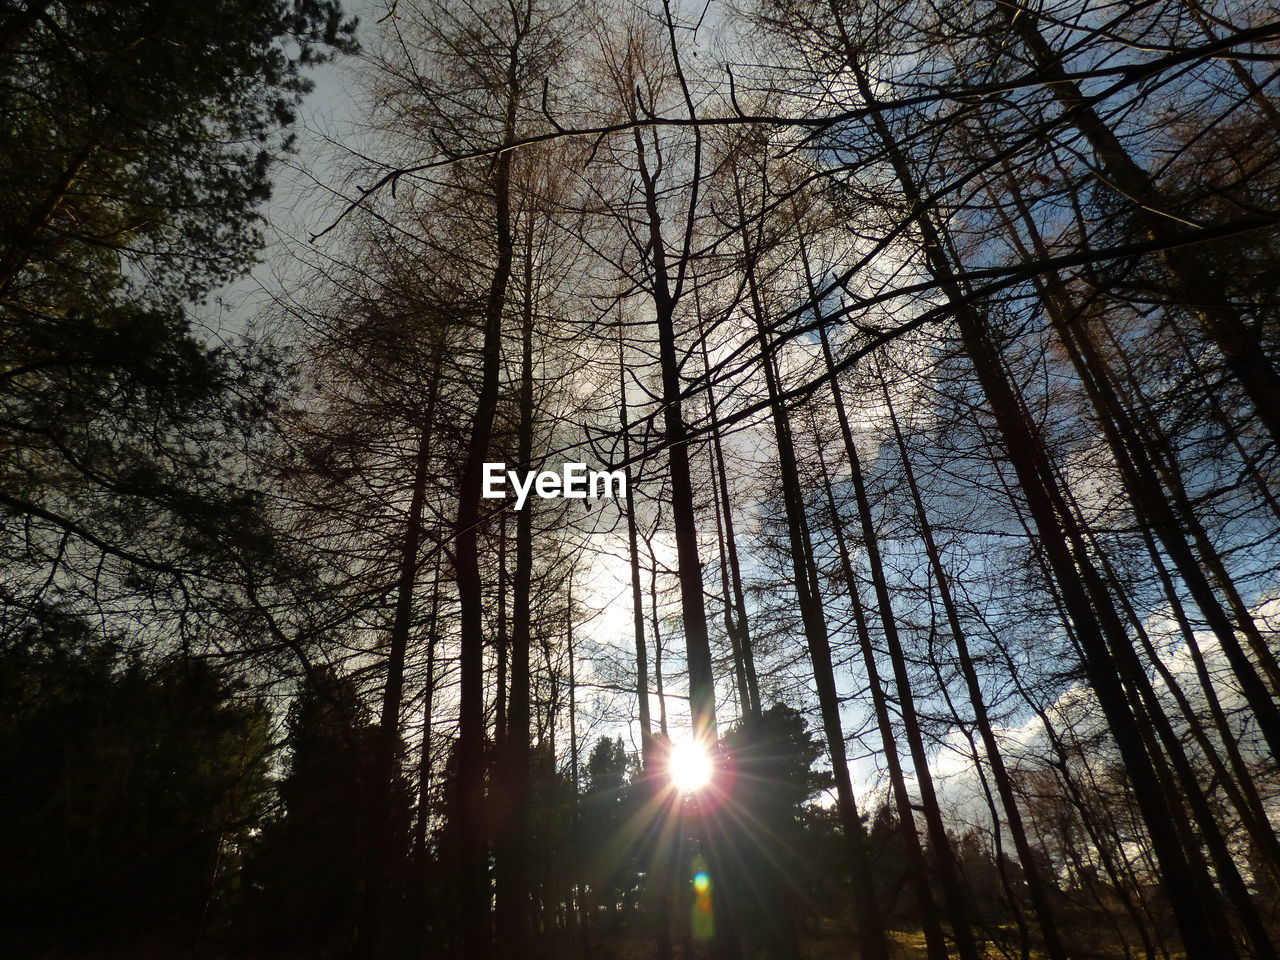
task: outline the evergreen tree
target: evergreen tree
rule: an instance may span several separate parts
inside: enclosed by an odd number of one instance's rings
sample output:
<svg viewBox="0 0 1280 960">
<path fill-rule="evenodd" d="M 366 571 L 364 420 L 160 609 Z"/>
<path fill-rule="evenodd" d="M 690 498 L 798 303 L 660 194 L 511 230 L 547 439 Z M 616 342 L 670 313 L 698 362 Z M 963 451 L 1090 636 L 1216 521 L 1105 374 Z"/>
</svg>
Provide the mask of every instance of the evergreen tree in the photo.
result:
<svg viewBox="0 0 1280 960">
<path fill-rule="evenodd" d="M 215 543 L 250 553 L 266 538 L 243 463 L 280 377 L 279 358 L 198 332 L 193 307 L 223 283 L 248 271 L 262 245 L 260 206 L 269 196 L 273 162 L 288 146 L 294 106 L 309 86 L 303 70 L 337 50 L 351 50 L 354 24 L 343 20 L 337 0 L 231 0 L 105 4 L 67 1 L 31 3 L 8 19 L 0 61 L 0 310 L 0 362 L 3 405 L 0 447 L 0 515 L 20 522 L 6 524 L 0 550 L 10 568 L 6 594 L 24 603 L 48 588 L 55 569 L 62 589 L 113 589 L 162 595 L 181 576 L 189 592 L 211 592 L 213 585 L 192 576 Z"/>
<path fill-rule="evenodd" d="M 266 705 L 209 662 L 178 658 L 147 661 L 130 650 L 124 637 L 104 642 L 83 621 L 54 611 L 6 635 L 0 647 L 0 854 L 7 867 L 0 881 L 0 922 L 6 942 L 31 952 L 151 944 L 182 949 L 194 939 L 235 883 L 238 864 L 269 799 L 270 730 Z"/>
<path fill-rule="evenodd" d="M 283 746 L 287 757 L 284 773 L 276 787 L 279 799 L 278 815 L 260 830 L 246 873 L 242 937 L 283 948 L 332 951 L 349 948 L 355 935 L 365 875 L 373 802 L 383 802 L 383 793 L 375 787 L 374 746 L 379 730 L 350 678 L 325 667 L 306 680 L 287 713 Z M 402 853 L 391 889 L 404 889 L 410 804 L 406 782 L 400 776 L 387 819 L 392 827 L 395 848 Z"/>
</svg>

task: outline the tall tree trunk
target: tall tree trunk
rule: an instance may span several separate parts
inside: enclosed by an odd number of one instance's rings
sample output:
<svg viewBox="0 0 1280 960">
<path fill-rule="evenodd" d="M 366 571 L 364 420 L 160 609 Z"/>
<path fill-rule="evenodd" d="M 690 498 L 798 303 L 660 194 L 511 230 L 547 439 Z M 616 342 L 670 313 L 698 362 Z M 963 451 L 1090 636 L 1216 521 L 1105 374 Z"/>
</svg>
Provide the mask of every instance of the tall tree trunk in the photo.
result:
<svg viewBox="0 0 1280 960">
<path fill-rule="evenodd" d="M 412 620 L 413 603 L 422 534 L 422 517 L 430 465 L 433 422 L 438 390 L 441 353 L 437 351 L 415 454 L 410 499 L 400 550 L 393 617 L 386 663 L 387 673 L 373 761 L 373 806 L 369 813 L 369 847 L 359 927 L 359 942 L 366 957 L 381 957 L 392 950 L 390 897 L 392 876 L 391 866 L 396 855 L 391 811 L 394 807 L 400 752 L 400 718 L 405 660 Z"/>
<path fill-rule="evenodd" d="M 1043 729 L 1053 757 L 1047 761 L 1066 792 L 1068 800 L 1074 808 L 1111 885 L 1111 891 L 1121 903 L 1138 933 L 1148 960 L 1156 960 L 1157 945 L 1151 934 L 1152 918 L 1146 902 L 1127 862 L 1122 862 L 1113 855 L 1113 846 L 1102 839 L 1102 826 L 1096 823 L 1085 799 L 1085 793 L 1090 790 L 1089 785 L 1079 783 L 1070 768 L 1070 757 L 1054 721 L 1026 687 L 1021 678 L 1021 670 L 1002 644 L 996 643 L 993 648 L 1001 656 L 1014 687 L 1021 699 L 1030 706 Z M 1168 960 L 1167 952 L 1160 950 L 1161 956 Z M 1047 578 L 1052 575 L 1046 568 L 1043 575 Z"/>
<path fill-rule="evenodd" d="M 837 420 L 849 465 L 868 560 L 899 699 L 899 708 L 921 791 L 921 802 L 938 868 L 938 876 L 961 960 L 977 960 L 978 949 L 969 924 L 966 897 L 938 806 L 905 666 L 905 654 L 899 639 L 860 462 L 825 328 L 819 325 L 823 354 Z M 859 628 L 874 701 L 880 699 L 878 669 L 865 625 L 852 564 L 844 540 L 841 518 L 828 488 L 829 504 L 851 598 Z M 931 921 L 935 908 L 924 874 L 915 880 L 931 956 L 946 953 L 935 921 Z M 914 835 L 914 816 L 895 748 L 890 776 L 901 784 L 895 788 L 904 829 L 909 820 Z M 881 702 L 875 706 L 888 757 L 894 734 L 886 706 Z M 801 258 L 810 297 L 816 301 L 817 286 L 810 270 L 807 248 L 801 240 Z M 894 765 L 899 767 L 896 778 L 892 772 Z M 921 850 L 916 838 L 916 853 Z"/>
<path fill-rule="evenodd" d="M 425 688 L 423 694 L 423 727 L 419 755 L 417 807 L 413 838 L 414 876 L 409 906 L 411 915 L 414 919 L 414 957 L 421 957 L 425 954 L 432 916 L 427 894 L 430 869 L 427 835 L 430 812 L 430 790 L 433 773 L 431 736 L 434 704 L 436 651 L 439 637 L 440 574 L 438 569 L 433 582 L 428 628 L 428 640 Z"/>
<path fill-rule="evenodd" d="M 515 515 L 515 567 L 513 581 L 512 634 L 510 648 L 510 698 L 505 741 L 499 752 L 503 767 L 495 773 L 495 781 L 501 783 L 504 821 L 495 840 L 496 880 L 495 918 L 502 933 L 504 951 L 513 956 L 528 956 L 531 947 L 528 793 L 530 778 L 530 712 L 531 591 L 533 560 L 532 520 L 535 500 L 529 499 Z M 523 261 L 524 285 L 521 324 L 521 349 L 517 459 L 523 469 L 533 469 L 534 399 L 533 355 L 534 291 L 531 239 L 532 229 L 528 229 Z"/>
<path fill-rule="evenodd" d="M 948 953 L 915 818 L 915 810 L 907 785 L 866 615 L 866 609 L 844 528 L 844 521 L 832 491 L 832 481 L 821 446 L 817 446 L 817 455 L 843 579 L 854 619 L 855 631 L 868 681 L 868 689 L 881 738 L 891 788 L 909 861 L 909 879 L 917 902 L 929 960 L 946 960 Z M 853 449 L 853 438 L 829 347 L 823 331 L 824 355 L 834 408 L 847 454 Z M 818 284 L 813 272 L 807 243 L 803 231 L 799 235 L 800 261 L 810 299 L 819 311 Z"/>
<path fill-rule="evenodd" d="M 1265 669 L 1276 664 L 1244 603 L 1240 599 L 1171 468 L 1164 470 L 1164 486 L 1143 437 L 1158 437 L 1156 425 L 1150 424 L 1141 432 L 1128 415 L 1107 367 L 1088 331 L 1077 320 L 1067 306 L 1071 300 L 1054 273 L 1036 280 L 1040 295 L 1055 332 L 1085 388 L 1140 521 L 1158 537 L 1217 638 L 1257 719 L 1273 755 L 1280 758 L 1280 713 L 1266 685 L 1235 637 L 1237 627 L 1250 639 Z M 1006 183 L 1037 257 L 1049 255 L 1039 231 L 1008 168 Z M 1204 571 L 1208 565 L 1232 600 L 1235 623 L 1221 605 Z M 1201 556 L 1195 556 L 1182 530 L 1185 522 L 1195 533 Z M 1008 224 L 1012 241 L 1022 249 L 1016 231 Z M 1032 252 L 1021 250 L 1029 258 Z"/>
<path fill-rule="evenodd" d="M 759 716 L 762 709 L 739 558 L 731 500 L 719 424 L 718 410 L 705 336 L 700 339 L 712 446 L 712 469 L 717 509 L 722 575 L 724 581 L 726 630 L 731 641 L 744 716 Z"/>
<path fill-rule="evenodd" d="M 1200 843 L 1207 847 L 1220 886 L 1239 917 L 1254 954 L 1260 960 L 1275 960 L 1275 950 L 1206 799 L 1199 780 L 1142 664 L 1131 647 L 1118 659 L 1125 684 L 1131 690 L 1153 758 L 1153 771 L 1164 780 L 1166 792 L 1173 806 L 1180 795 L 1185 799 L 1199 833 L 1199 838 L 1180 816 L 1177 822 L 1183 834 L 1183 844 L 1191 861 L 1201 860 Z M 1114 585 L 1112 593 L 1118 596 L 1142 645 L 1153 650 L 1141 620 L 1128 604 L 1122 587 L 1096 537 L 1085 527 L 1085 535 L 1098 557 L 1102 572 Z M 1201 884 L 1205 911 L 1225 934 L 1230 928 L 1218 904 L 1218 892 L 1203 868 L 1191 878 Z M 1225 942 L 1220 945 L 1224 957 L 1234 950 L 1234 945 Z"/>
<path fill-rule="evenodd" d="M 627 469 L 628 499 L 622 509 L 626 517 L 637 678 L 636 685 L 643 765 L 646 777 L 653 774 L 654 748 L 650 701 L 648 660 L 645 633 L 643 600 L 638 549 L 635 500 L 630 465 Z M 623 462 L 629 465 L 631 460 L 630 429 L 622 334 L 620 327 L 618 348 L 619 368 L 619 411 L 623 450 Z"/>
<path fill-rule="evenodd" d="M 1280 839 L 1276 835 L 1256 785 L 1254 773 L 1250 769 L 1240 748 L 1240 742 L 1217 693 L 1217 685 L 1210 672 L 1183 605 L 1149 531 L 1143 530 L 1144 542 L 1193 666 L 1201 692 L 1219 741 L 1226 755 L 1231 774 L 1219 770 L 1218 775 L 1226 789 L 1234 788 L 1240 796 L 1232 799 L 1251 837 L 1264 857 L 1276 881 L 1280 883 Z M 1213 746 L 1206 742 L 1201 745 L 1207 757 L 1213 758 Z M 1162 670 L 1161 677 L 1172 692 L 1175 688 L 1172 677 L 1165 677 Z M 1183 711 L 1193 710 L 1189 702 Z"/>
<path fill-rule="evenodd" d="M 487 960 L 491 947 L 490 912 L 484 781 L 485 748 L 483 594 L 478 552 L 481 488 L 498 401 L 501 360 L 502 321 L 513 260 L 510 193 L 511 151 L 503 151 L 497 158 L 491 184 L 495 209 L 495 246 L 497 257 L 485 304 L 481 356 L 480 385 L 462 474 L 455 530 L 455 568 L 458 593 L 460 642 L 458 763 L 459 803 L 457 822 L 460 863 L 459 892 L 464 960 Z M 514 136 L 516 97 L 513 66 L 503 143 L 510 143 Z"/>
<path fill-rule="evenodd" d="M 651 627 L 654 639 L 654 671 L 655 691 L 659 707 L 659 732 L 664 741 L 669 741 L 668 721 L 663 673 L 663 643 L 658 608 L 658 575 L 656 554 L 651 537 L 646 540 L 650 563 L 650 605 Z"/>
<path fill-rule="evenodd" d="M 585 860 L 581 845 L 581 822 L 579 745 L 577 731 L 576 708 L 576 653 L 574 645 L 573 572 L 572 567 L 568 577 L 565 627 L 566 633 L 566 646 L 569 664 L 569 677 L 570 766 L 572 793 L 572 824 L 573 866 L 575 878 L 580 878 L 574 883 L 572 894 L 576 907 L 574 918 L 579 931 L 583 960 L 591 960 L 592 954 L 590 911 L 587 886 L 581 880 Z"/>
<path fill-rule="evenodd" d="M 494 686 L 495 720 L 494 743 L 496 756 L 501 756 L 506 747 L 507 727 L 509 650 L 510 646 L 507 619 L 509 583 L 506 512 L 499 513 L 497 526 L 498 560 L 498 581 L 497 586 L 494 646 L 496 650 L 496 665 Z"/>
<path fill-rule="evenodd" d="M 832 482 L 821 447 L 818 447 L 818 460 L 842 574 L 854 620 L 857 639 L 867 677 L 867 685 L 881 739 L 883 753 L 908 863 L 908 879 L 917 902 L 928 960 L 947 960 L 948 952 L 915 817 L 915 810 L 898 749 L 887 699 L 867 621 L 866 610 L 844 529 L 844 522 L 832 492 Z"/>
<path fill-rule="evenodd" d="M 844 437 L 868 567 L 877 601 L 903 727 L 911 757 L 939 882 L 961 960 L 978 960 L 979 955 L 970 924 L 967 899 L 942 815 L 932 776 L 907 665 L 907 657 L 899 633 L 861 463 L 851 431 L 847 431 Z M 842 432 L 848 429 L 848 420 L 840 400 L 838 417 L 842 424 Z M 838 382 L 832 377 L 833 392 L 839 393 Z"/>
</svg>

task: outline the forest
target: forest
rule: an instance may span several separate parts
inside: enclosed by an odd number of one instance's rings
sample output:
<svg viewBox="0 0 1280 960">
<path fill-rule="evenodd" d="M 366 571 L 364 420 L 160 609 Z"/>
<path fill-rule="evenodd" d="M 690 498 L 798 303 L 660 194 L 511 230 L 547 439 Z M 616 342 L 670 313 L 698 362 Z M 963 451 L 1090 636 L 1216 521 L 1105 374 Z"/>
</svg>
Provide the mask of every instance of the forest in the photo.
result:
<svg viewBox="0 0 1280 960">
<path fill-rule="evenodd" d="M 1280 960 L 1280 8 L 1246 0 L 0 0 L 0 955 L 47 960 Z"/>
</svg>

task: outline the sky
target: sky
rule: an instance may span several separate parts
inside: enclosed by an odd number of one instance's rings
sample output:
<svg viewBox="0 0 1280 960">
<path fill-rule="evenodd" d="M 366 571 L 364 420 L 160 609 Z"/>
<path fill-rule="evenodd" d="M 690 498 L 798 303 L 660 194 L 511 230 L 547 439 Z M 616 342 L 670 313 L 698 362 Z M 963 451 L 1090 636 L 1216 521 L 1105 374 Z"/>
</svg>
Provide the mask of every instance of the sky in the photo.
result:
<svg viewBox="0 0 1280 960">
<path fill-rule="evenodd" d="M 295 291 L 308 266 L 302 259 L 313 260 L 326 252 L 325 239 L 312 244 L 310 237 L 330 224 L 341 209 L 341 192 L 351 151 L 365 142 L 363 96 L 356 73 L 358 57 L 341 57 L 307 71 L 315 86 L 299 107 L 294 153 L 278 158 L 271 199 L 261 208 L 265 244 L 257 265 L 249 275 L 226 286 L 197 311 L 197 316 L 219 336 L 234 337 L 257 324 L 281 294 Z M 344 9 L 359 20 L 357 39 L 363 42 L 377 29 L 376 21 L 387 13 L 388 0 L 345 0 Z"/>
</svg>

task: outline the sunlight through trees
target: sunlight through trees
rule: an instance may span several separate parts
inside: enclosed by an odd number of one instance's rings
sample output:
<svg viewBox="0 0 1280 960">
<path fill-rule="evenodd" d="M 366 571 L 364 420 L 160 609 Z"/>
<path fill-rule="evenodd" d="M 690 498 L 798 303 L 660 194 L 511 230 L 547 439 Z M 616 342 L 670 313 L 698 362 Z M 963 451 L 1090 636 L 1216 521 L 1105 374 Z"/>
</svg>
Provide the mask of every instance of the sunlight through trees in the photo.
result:
<svg viewBox="0 0 1280 960">
<path fill-rule="evenodd" d="M 1259 0 L 973 0 L 348 0 L 7 0 L 0 11 L 0 864 L 0 941 L 14 956 L 405 960 L 1277 960 L 1280 925 L 1280 12 Z"/>
</svg>

